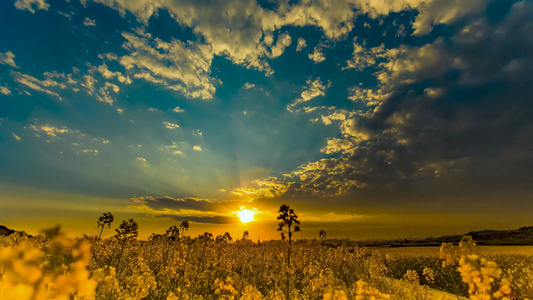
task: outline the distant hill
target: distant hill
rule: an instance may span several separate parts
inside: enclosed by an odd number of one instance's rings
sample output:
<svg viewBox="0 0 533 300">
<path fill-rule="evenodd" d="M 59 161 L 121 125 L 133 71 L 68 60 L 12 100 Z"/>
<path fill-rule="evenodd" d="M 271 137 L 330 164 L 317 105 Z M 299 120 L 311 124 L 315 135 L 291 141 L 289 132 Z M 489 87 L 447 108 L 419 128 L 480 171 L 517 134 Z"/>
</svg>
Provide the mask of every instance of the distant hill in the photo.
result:
<svg viewBox="0 0 533 300">
<path fill-rule="evenodd" d="M 31 237 L 31 235 L 29 235 L 24 231 L 18 231 L 10 229 L 7 227 L 3 225 L 0 225 L 0 236 L 9 236 L 13 234 L 17 234 L 20 236 L 24 236 Z"/>
<path fill-rule="evenodd" d="M 8 236 L 16 232 L 15 231 L 15 230 L 10 229 L 5 226 L 1 225 L 0 226 L 0 236 Z"/>
<path fill-rule="evenodd" d="M 475 242 L 479 245 L 533 245 L 533 226 L 526 226 L 512 230 L 487 230 L 473 231 L 459 235 L 449 235 L 438 237 L 416 238 L 405 238 L 390 240 L 373 240 L 355 241 L 344 239 L 330 239 L 325 243 L 333 246 L 342 244 L 349 245 L 357 244 L 359 246 L 373 247 L 371 246 L 389 247 L 424 246 L 439 246 L 443 243 L 459 243 L 464 235 L 468 235 L 472 237 Z"/>
</svg>

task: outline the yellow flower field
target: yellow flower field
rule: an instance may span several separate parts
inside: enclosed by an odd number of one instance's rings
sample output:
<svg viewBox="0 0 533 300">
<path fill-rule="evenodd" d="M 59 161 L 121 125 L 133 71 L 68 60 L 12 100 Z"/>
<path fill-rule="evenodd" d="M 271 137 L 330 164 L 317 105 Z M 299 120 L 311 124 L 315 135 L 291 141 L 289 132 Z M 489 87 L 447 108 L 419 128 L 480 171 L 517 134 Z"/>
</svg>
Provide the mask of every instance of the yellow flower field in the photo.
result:
<svg viewBox="0 0 533 300">
<path fill-rule="evenodd" d="M 183 237 L 183 231 L 169 229 L 165 234 L 154 234 L 146 241 L 136 240 L 134 221 L 123 223 L 115 236 L 103 239 L 101 235 L 67 239 L 57 230 L 31 238 L 15 234 L 0 239 L 0 299 L 236 299 L 367 299 L 437 299 L 458 299 L 455 295 L 473 299 L 533 299 L 533 256 L 529 254 L 500 254 L 496 251 L 484 257 L 471 238 L 465 237 L 460 245 L 443 244 L 438 255 L 390 255 L 382 249 L 376 250 L 354 246 L 327 246 L 316 240 L 298 240 L 291 245 L 281 241 L 254 243 L 249 240 L 232 241 L 230 234 L 214 238 L 209 232 L 195 238 Z M 416 247 L 402 251 L 417 251 Z"/>
</svg>

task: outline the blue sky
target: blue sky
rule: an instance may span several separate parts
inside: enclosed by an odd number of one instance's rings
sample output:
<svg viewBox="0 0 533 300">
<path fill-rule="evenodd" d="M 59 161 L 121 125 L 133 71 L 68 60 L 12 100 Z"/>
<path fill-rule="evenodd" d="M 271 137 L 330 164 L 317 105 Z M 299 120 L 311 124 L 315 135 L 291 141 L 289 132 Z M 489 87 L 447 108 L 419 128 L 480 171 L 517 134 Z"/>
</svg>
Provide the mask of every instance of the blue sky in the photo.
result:
<svg viewBox="0 0 533 300">
<path fill-rule="evenodd" d="M 184 220 L 194 220 L 193 232 L 239 230 L 233 212 L 242 206 L 258 209 L 257 221 L 248 225 L 252 236 L 277 237 L 274 223 L 277 210 L 283 202 L 295 208 L 304 222 L 302 236 L 314 237 L 323 227 L 334 236 L 390 237 L 435 235 L 490 227 L 505 228 L 528 225 L 531 196 L 533 128 L 530 73 L 533 69 L 533 4 L 529 1 L 460 1 L 426 0 L 377 1 L 363 0 L 307 1 L 267 0 L 263 1 L 97 0 L 9 0 L 0 2 L 0 187 L 0 217 L 7 225 L 33 231 L 62 222 L 74 234 L 91 231 L 98 216 L 109 209 L 122 217 L 137 217 L 145 235 Z"/>
</svg>

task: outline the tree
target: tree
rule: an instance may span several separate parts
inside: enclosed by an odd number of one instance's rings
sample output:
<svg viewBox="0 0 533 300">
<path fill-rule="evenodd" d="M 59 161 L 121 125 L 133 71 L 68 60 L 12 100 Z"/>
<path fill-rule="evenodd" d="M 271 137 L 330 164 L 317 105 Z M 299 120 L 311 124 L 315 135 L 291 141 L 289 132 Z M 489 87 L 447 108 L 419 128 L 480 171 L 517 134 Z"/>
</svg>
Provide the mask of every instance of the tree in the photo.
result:
<svg viewBox="0 0 533 300">
<path fill-rule="evenodd" d="M 297 232 L 300 231 L 298 216 L 295 214 L 293 209 L 290 209 L 288 205 L 281 205 L 279 210 L 279 214 L 277 218 L 280 221 L 278 225 L 278 231 L 283 231 L 283 227 L 287 226 L 289 243 L 288 248 L 287 264 L 286 295 L 286 300 L 290 299 L 290 277 L 289 270 L 290 266 L 291 250 L 291 246 L 292 236 L 293 232 Z M 281 234 L 282 239 L 285 240 L 284 231 Z M 291 227 L 294 229 L 291 232 Z"/>
<path fill-rule="evenodd" d="M 249 233 L 246 229 L 243 233 L 243 235 L 242 240 L 245 241 L 249 238 Z"/>
<path fill-rule="evenodd" d="M 189 223 L 188 221 L 184 221 L 180 224 L 180 228 L 182 232 L 181 235 L 182 239 L 183 238 L 184 232 L 185 231 L 189 229 Z"/>
<path fill-rule="evenodd" d="M 295 214 L 293 209 L 290 209 L 288 205 L 281 205 L 277 219 L 277 220 L 281 220 L 280 221 L 278 225 L 278 231 L 282 231 L 284 226 L 287 226 L 288 230 L 288 233 L 289 245 L 291 245 L 292 235 L 295 232 L 301 231 L 299 226 L 300 222 L 298 219 L 298 216 Z M 291 232 L 291 226 L 294 226 L 294 228 Z M 283 231 L 282 233 L 282 237 L 284 236 Z"/>
</svg>

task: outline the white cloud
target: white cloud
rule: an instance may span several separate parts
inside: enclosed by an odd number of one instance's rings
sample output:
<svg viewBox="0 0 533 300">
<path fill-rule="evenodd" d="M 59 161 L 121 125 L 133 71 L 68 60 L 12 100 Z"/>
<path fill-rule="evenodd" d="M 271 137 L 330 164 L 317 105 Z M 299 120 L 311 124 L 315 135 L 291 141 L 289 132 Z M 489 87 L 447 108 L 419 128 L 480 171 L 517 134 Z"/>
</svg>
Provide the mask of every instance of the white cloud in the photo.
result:
<svg viewBox="0 0 533 300">
<path fill-rule="evenodd" d="M 355 7 L 363 13 L 368 13 L 371 18 L 376 18 L 382 15 L 387 15 L 392 12 L 397 12 L 412 9 L 417 9 L 419 13 L 416 18 L 413 27 L 415 30 L 414 34 L 420 35 L 429 33 L 432 29 L 434 25 L 441 24 L 451 24 L 468 15 L 483 12 L 490 0 L 471 0 L 467 1 L 457 0 L 385 0 L 381 1 L 367 0 L 354 0 Z"/>
<path fill-rule="evenodd" d="M 357 102 L 361 102 L 368 106 L 378 106 L 390 95 L 390 91 L 386 91 L 382 88 L 376 90 L 368 88 L 361 88 L 356 86 L 349 89 L 349 94 L 348 99 Z"/>
<path fill-rule="evenodd" d="M 308 55 L 309 59 L 311 59 L 316 64 L 323 62 L 326 59 L 322 51 L 323 51 L 324 46 L 323 44 L 319 44 L 314 48 L 314 52 Z"/>
<path fill-rule="evenodd" d="M 297 42 L 297 46 L 296 51 L 298 52 L 302 50 L 307 46 L 306 41 L 305 39 L 301 38 L 299 38 Z"/>
<path fill-rule="evenodd" d="M 297 99 L 287 106 L 287 110 L 293 113 L 293 108 L 299 104 L 306 102 L 315 98 L 319 96 L 324 96 L 327 89 L 331 86 L 331 82 L 328 82 L 325 86 L 319 78 L 313 80 L 309 79 L 306 81 L 307 85 L 304 89 L 301 94 L 301 98 Z"/>
<path fill-rule="evenodd" d="M 180 113 L 185 111 L 186 110 L 179 108 L 181 107 L 176 106 L 173 110 L 173 112 Z"/>
<path fill-rule="evenodd" d="M 271 55 L 269 55 L 270 58 L 274 58 L 278 57 L 284 52 L 285 48 L 289 46 L 290 45 L 292 40 L 291 39 L 290 35 L 288 33 L 284 33 L 280 35 L 279 35 L 275 46 L 271 48 Z"/>
<path fill-rule="evenodd" d="M 15 56 L 12 52 L 9 51 L 5 53 L 1 53 L 0 51 L 0 64 L 6 64 L 14 68 L 19 68 L 19 66 L 17 66 L 14 60 Z"/>
<path fill-rule="evenodd" d="M 132 82 L 121 73 L 117 71 L 118 72 L 113 72 L 109 70 L 106 64 L 104 63 L 97 68 L 98 72 L 106 79 L 109 79 L 116 78 L 119 82 L 128 84 Z"/>
<path fill-rule="evenodd" d="M 49 136 L 53 137 L 57 137 L 58 134 L 62 134 L 70 132 L 68 128 L 64 126 L 60 128 L 49 124 L 35 125 L 34 126 L 33 124 L 29 127 L 35 131 L 44 133 Z"/>
<path fill-rule="evenodd" d="M 92 19 L 86 17 L 84 21 L 84 25 L 87 26 L 96 26 L 96 21 Z"/>
<path fill-rule="evenodd" d="M 163 122 L 163 123 L 167 129 L 176 129 L 180 127 L 178 124 L 176 124 L 168 122 L 164 121 L 166 122 Z"/>
<path fill-rule="evenodd" d="M 48 10 L 49 6 L 50 5 L 45 2 L 45 0 L 17 0 L 14 4 L 17 9 L 22 10 L 26 9 L 32 13 L 35 13 L 35 9 Z"/>
<path fill-rule="evenodd" d="M 193 150 L 198 151 L 202 151 L 202 148 L 199 146 L 193 146 Z"/>
<path fill-rule="evenodd" d="M 353 148 L 355 146 L 348 140 L 344 139 L 332 138 L 327 141 L 327 145 L 323 148 L 322 147 L 321 152 L 328 154 L 332 154 L 340 152 L 345 152 Z"/>
<path fill-rule="evenodd" d="M 13 72 L 12 70 L 11 74 L 15 82 L 22 84 L 33 90 L 38 91 L 51 95 L 58 97 L 60 100 L 62 99 L 59 94 L 48 89 L 43 87 L 55 86 L 59 86 L 61 88 L 65 88 L 65 85 L 52 80 L 49 78 L 43 81 L 29 75 L 23 74 L 19 72 Z"/>
<path fill-rule="evenodd" d="M 83 76 L 84 83 L 83 81 L 81 84 L 81 86 L 85 87 L 88 94 L 91 95 L 95 92 L 95 83 L 97 83 L 97 80 L 93 77 L 90 75 L 87 74 Z"/>
<path fill-rule="evenodd" d="M 6 95 L 10 95 L 11 93 L 11 91 L 6 87 L 0 86 L 0 93 Z"/>
<path fill-rule="evenodd" d="M 104 86 L 99 88 L 97 95 L 96 93 L 96 98 L 98 101 L 106 103 L 110 105 L 113 105 L 115 101 L 113 101 L 115 100 L 111 97 L 110 92 L 119 93 L 120 89 L 117 85 L 107 82 L 106 82 Z"/>
<path fill-rule="evenodd" d="M 145 0 L 128 1 L 122 0 L 93 0 L 117 9 L 123 16 L 128 10 L 142 22 L 147 23 L 150 17 L 160 9 L 168 9 L 172 16 L 184 27 L 192 28 L 193 32 L 202 39 L 209 48 L 212 54 L 226 57 L 234 63 L 269 74 L 273 72 L 265 58 L 274 58 L 279 56 L 290 43 L 290 37 L 286 34 L 279 34 L 276 45 L 271 45 L 274 39 L 275 31 L 286 26 L 317 26 L 323 30 L 328 39 L 340 39 L 353 29 L 353 20 L 355 16 L 354 4 L 347 0 L 317 1 L 305 1 L 291 5 L 286 2 L 280 2 L 277 10 L 263 9 L 255 0 L 201 1 L 194 1 L 190 0 L 178 1 L 163 0 L 159 1 Z"/>
<path fill-rule="evenodd" d="M 254 87 L 255 85 L 256 84 L 252 84 L 247 82 L 243 85 L 244 89 L 250 89 Z"/>
<path fill-rule="evenodd" d="M 301 1 L 300 3 L 290 6 L 283 2 L 280 12 L 281 18 L 278 26 L 285 25 L 291 25 L 304 27 L 307 26 L 315 26 L 322 29 L 326 37 L 330 39 L 338 39 L 347 35 L 354 28 L 353 21 L 355 17 L 352 0 L 331 0 L 327 1 L 320 0 L 316 1 Z"/>
<path fill-rule="evenodd" d="M 99 151 L 95 149 L 85 149 L 81 151 L 84 153 L 90 153 L 94 155 L 98 155 L 99 153 Z"/>
<path fill-rule="evenodd" d="M 165 146 L 159 149 L 162 151 L 166 151 L 164 150 L 170 151 L 174 155 L 183 155 L 183 152 L 178 149 L 180 148 L 174 141 L 173 144 Z M 183 147 L 183 142 L 182 145 Z"/>
<path fill-rule="evenodd" d="M 123 47 L 131 52 L 130 54 L 119 58 L 119 62 L 128 70 L 136 73 L 134 77 L 144 79 L 156 83 L 165 85 L 167 88 L 178 91 L 190 98 L 211 99 L 215 91 L 214 80 L 210 78 L 210 69 L 213 56 L 212 48 L 208 45 L 190 42 L 186 43 L 176 40 L 167 43 L 142 32 L 135 34 L 123 32 L 123 35 L 126 41 Z"/>
<path fill-rule="evenodd" d="M 368 49 L 363 48 L 363 46 L 358 43 L 356 37 L 353 42 L 354 49 L 353 51 L 352 58 L 346 62 L 348 64 L 341 70 L 350 69 L 355 69 L 361 71 L 368 66 L 375 65 L 378 58 L 383 57 L 383 54 L 385 51 L 383 43 L 381 46 Z"/>
<path fill-rule="evenodd" d="M 148 163 L 146 159 L 143 157 L 138 157 L 137 156 L 136 161 L 144 167 L 148 167 Z"/>
<path fill-rule="evenodd" d="M 21 139 L 22 138 L 14 133 L 12 133 L 12 137 L 17 141 L 20 141 Z"/>
</svg>

